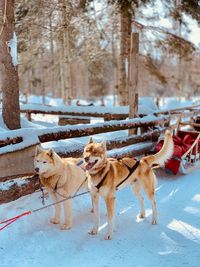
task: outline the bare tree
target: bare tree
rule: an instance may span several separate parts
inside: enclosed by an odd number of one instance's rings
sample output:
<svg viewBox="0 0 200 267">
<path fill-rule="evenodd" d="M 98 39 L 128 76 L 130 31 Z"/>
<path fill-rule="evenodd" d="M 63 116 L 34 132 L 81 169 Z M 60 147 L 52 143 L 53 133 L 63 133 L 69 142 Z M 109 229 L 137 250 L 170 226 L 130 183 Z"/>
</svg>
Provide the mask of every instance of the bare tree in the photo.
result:
<svg viewBox="0 0 200 267">
<path fill-rule="evenodd" d="M 120 68 L 119 92 L 119 99 L 120 105 L 128 105 L 128 64 L 129 58 L 130 44 L 131 26 L 132 18 L 132 14 L 130 11 L 130 2 L 128 7 L 126 3 L 125 5 L 122 1 L 120 8 L 120 14 L 121 18 L 120 25 L 121 38 L 120 39 L 120 58 L 119 62 Z"/>
<path fill-rule="evenodd" d="M 14 0 L 0 0 L 0 15 L 1 19 L 0 34 L 0 56 L 2 84 L 3 100 L 2 98 L 3 106 L 2 112 L 3 116 L 3 119 L 6 125 L 10 129 L 16 129 L 20 128 L 20 121 L 19 98 L 19 86 L 18 71 L 16 55 L 17 45 L 16 41 L 16 37 L 14 25 L 15 21 L 14 10 Z"/>
</svg>

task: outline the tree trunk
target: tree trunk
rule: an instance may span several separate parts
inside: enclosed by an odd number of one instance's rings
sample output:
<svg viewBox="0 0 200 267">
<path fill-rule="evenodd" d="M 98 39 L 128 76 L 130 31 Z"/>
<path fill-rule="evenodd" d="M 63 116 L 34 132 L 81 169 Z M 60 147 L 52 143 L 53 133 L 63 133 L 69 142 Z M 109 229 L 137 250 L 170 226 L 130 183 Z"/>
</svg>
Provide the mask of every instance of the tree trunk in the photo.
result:
<svg viewBox="0 0 200 267">
<path fill-rule="evenodd" d="M 121 32 L 120 43 L 120 53 L 119 68 L 120 72 L 119 89 L 119 104 L 122 105 L 128 105 L 128 64 L 129 58 L 130 44 L 131 26 L 131 22 L 132 16 L 128 9 L 129 8 L 121 8 L 121 13 L 120 11 L 121 16 L 120 27 L 121 27 L 120 32 Z"/>
<path fill-rule="evenodd" d="M 114 80 L 113 89 L 113 105 L 116 106 L 116 96 L 118 89 L 118 62 L 116 54 L 116 48 L 117 50 L 115 43 L 116 39 L 115 41 L 115 31 L 116 31 L 114 23 L 114 17 L 112 20 L 112 57 L 113 73 L 113 82 Z"/>
<path fill-rule="evenodd" d="M 129 117 L 130 119 L 136 117 L 136 115 L 138 112 L 138 67 L 139 47 L 139 33 L 132 33 L 131 36 L 131 45 L 130 52 L 129 71 Z M 129 130 L 129 135 L 135 134 L 137 133 L 134 128 Z"/>
<path fill-rule="evenodd" d="M 51 59 L 51 67 L 52 65 L 51 70 L 51 89 L 53 93 L 53 96 L 57 95 L 56 94 L 55 87 L 56 89 L 55 74 L 55 68 L 54 64 L 55 66 L 54 53 L 54 46 L 53 39 L 54 41 L 52 22 L 52 14 L 51 12 L 49 19 L 50 36 L 50 43 Z"/>
<path fill-rule="evenodd" d="M 9 129 L 16 129 L 20 128 L 20 119 L 19 98 L 19 86 L 18 69 L 16 59 L 16 53 L 11 55 L 13 53 L 17 50 L 14 51 L 15 48 L 13 44 L 15 42 L 14 35 L 14 25 L 15 21 L 14 12 L 14 0 L 9 0 L 5 1 L 1 0 L 0 3 L 0 14 L 4 14 L 3 18 L 5 18 L 1 24 L 0 37 L 0 64 L 2 65 L 1 70 L 2 83 L 3 101 L 2 100 L 3 106 L 2 113 L 4 122 Z"/>
<path fill-rule="evenodd" d="M 64 28 L 63 31 L 63 36 L 64 54 L 64 59 L 66 67 L 66 85 L 65 100 L 69 101 L 68 102 L 68 104 L 71 104 L 72 94 L 72 86 L 71 63 L 71 57 L 70 38 L 70 30 L 71 12 L 71 5 L 69 1 L 70 0 L 63 0 L 63 8 L 62 12 Z"/>
<path fill-rule="evenodd" d="M 60 92 L 60 96 L 63 100 L 63 103 L 65 103 L 65 94 L 66 90 L 65 79 L 65 64 L 63 59 L 64 53 L 63 41 L 62 41 L 60 49 L 59 58 L 59 68 L 60 84 L 60 88 L 61 88 Z"/>
</svg>

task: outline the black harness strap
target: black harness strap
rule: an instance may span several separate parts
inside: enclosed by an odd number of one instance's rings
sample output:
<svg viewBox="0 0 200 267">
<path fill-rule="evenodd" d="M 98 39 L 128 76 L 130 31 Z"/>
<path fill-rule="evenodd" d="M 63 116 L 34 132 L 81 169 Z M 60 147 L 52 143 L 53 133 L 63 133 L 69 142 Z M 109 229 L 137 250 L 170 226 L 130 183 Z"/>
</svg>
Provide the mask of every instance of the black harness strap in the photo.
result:
<svg viewBox="0 0 200 267">
<path fill-rule="evenodd" d="M 56 183 L 55 188 L 52 190 L 55 192 L 57 192 L 58 187 L 58 183 L 60 179 L 60 176 Z M 81 160 L 75 165 L 78 166 L 83 165 L 81 164 L 85 161 Z M 84 180 L 83 184 L 85 182 Z M 80 189 L 79 187 L 78 191 Z M 86 179 L 87 179 L 87 178 L 86 177 Z M 82 184 L 81 185 L 82 187 Z"/>
<path fill-rule="evenodd" d="M 101 180 L 95 187 L 99 190 L 103 183 L 108 173 L 107 171 L 106 173 Z"/>
<path fill-rule="evenodd" d="M 118 187 L 126 181 L 132 174 L 137 168 L 139 166 L 140 160 L 139 161 L 138 159 L 133 167 L 129 167 L 128 165 L 123 162 L 122 163 L 128 168 L 129 172 L 129 173 L 126 178 L 125 178 L 117 185 L 116 190 L 118 190 Z"/>
<path fill-rule="evenodd" d="M 58 183 L 60 179 L 61 178 L 59 178 L 56 183 L 55 188 L 52 190 L 55 192 L 57 192 L 58 187 Z"/>
<path fill-rule="evenodd" d="M 126 178 L 125 178 L 117 185 L 116 190 L 118 190 L 118 187 L 126 181 L 137 168 L 139 166 L 140 160 L 137 160 L 134 166 L 133 167 L 129 167 L 128 165 L 121 161 L 127 168 L 129 171 L 129 173 Z M 103 177 L 101 180 L 95 187 L 99 190 L 103 183 L 106 178 L 106 177 L 108 173 L 108 171 Z M 120 160 L 122 159 L 117 159 Z"/>
</svg>

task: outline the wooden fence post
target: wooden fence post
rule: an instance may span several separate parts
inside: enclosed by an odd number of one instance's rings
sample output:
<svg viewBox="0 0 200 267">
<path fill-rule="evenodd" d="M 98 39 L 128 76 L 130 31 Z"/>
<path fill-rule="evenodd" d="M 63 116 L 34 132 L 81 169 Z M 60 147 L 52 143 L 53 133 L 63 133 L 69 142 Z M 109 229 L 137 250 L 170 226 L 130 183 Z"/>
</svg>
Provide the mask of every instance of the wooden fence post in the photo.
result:
<svg viewBox="0 0 200 267">
<path fill-rule="evenodd" d="M 26 116 L 28 120 L 28 121 L 32 121 L 31 114 L 32 113 L 28 111 L 26 112 Z"/>
<path fill-rule="evenodd" d="M 134 118 L 138 112 L 138 69 L 139 49 L 139 33 L 137 32 L 132 32 L 131 35 L 131 43 L 130 52 L 129 71 L 129 118 Z M 129 135 L 131 135 L 137 133 L 137 129 L 130 129 L 129 131 Z"/>
</svg>

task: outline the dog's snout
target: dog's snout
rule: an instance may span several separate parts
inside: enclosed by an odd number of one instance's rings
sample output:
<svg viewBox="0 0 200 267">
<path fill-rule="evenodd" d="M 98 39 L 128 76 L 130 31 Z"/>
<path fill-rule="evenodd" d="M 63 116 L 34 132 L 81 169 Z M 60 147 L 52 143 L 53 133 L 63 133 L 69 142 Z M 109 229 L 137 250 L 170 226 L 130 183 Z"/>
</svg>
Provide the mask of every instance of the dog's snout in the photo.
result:
<svg viewBox="0 0 200 267">
<path fill-rule="evenodd" d="M 35 168 L 35 172 L 39 172 L 39 168 Z"/>
<path fill-rule="evenodd" d="M 88 162 L 89 160 L 89 156 L 84 158 L 85 162 Z"/>
</svg>

